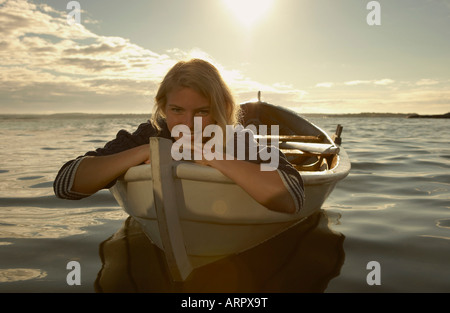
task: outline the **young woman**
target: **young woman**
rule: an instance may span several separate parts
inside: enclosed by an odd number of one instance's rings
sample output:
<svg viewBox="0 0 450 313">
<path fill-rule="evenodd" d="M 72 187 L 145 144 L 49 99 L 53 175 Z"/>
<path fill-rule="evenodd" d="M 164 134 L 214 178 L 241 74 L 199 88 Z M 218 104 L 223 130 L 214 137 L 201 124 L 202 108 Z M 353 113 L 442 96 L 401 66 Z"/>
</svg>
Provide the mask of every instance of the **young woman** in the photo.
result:
<svg viewBox="0 0 450 313">
<path fill-rule="evenodd" d="M 239 108 L 235 103 L 230 91 L 217 70 L 212 64 L 200 59 L 179 62 L 167 73 L 160 86 L 156 96 L 156 104 L 151 120 L 139 126 L 135 132 L 131 134 L 124 130 L 119 131 L 115 139 L 109 142 L 103 147 L 68 162 L 63 165 L 54 181 L 54 190 L 57 197 L 74 200 L 84 198 L 102 189 L 111 187 L 119 176 L 125 173 L 130 167 L 151 162 L 150 158 L 149 138 L 155 136 L 176 140 L 171 135 L 173 128 L 178 125 L 186 125 L 192 132 L 194 128 L 194 119 L 200 116 L 203 128 L 212 124 L 220 126 L 224 131 L 227 125 L 237 125 L 239 118 Z M 275 171 L 262 171 L 258 160 L 244 160 L 237 158 L 215 158 L 211 160 L 201 159 L 194 162 L 215 168 L 234 181 L 258 202 L 271 210 L 289 213 L 296 213 L 302 208 L 304 197 L 303 181 L 300 175 L 280 151 L 278 167 Z"/>
</svg>

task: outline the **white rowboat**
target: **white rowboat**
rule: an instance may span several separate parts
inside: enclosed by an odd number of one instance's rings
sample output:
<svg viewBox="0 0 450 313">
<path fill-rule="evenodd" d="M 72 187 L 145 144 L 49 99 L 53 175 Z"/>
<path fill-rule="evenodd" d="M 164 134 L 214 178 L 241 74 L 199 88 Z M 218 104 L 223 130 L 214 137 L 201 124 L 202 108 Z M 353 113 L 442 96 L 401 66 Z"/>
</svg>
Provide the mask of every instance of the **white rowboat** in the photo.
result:
<svg viewBox="0 0 450 313">
<path fill-rule="evenodd" d="M 271 211 L 258 203 L 236 184 L 217 170 L 212 168 L 186 161 L 173 161 L 171 154 L 172 141 L 162 138 L 150 138 L 151 163 L 130 168 L 110 190 L 117 201 L 127 213 L 140 223 L 144 231 L 153 243 L 163 250 L 173 279 L 177 281 L 184 281 L 194 269 L 232 254 L 239 253 L 257 245 L 275 236 L 319 210 L 338 182 L 347 176 L 350 170 L 350 162 L 345 151 L 340 145 L 340 133 L 342 129 L 339 125 L 337 133 L 333 139 L 322 130 L 294 112 L 285 108 L 258 101 L 242 104 L 244 125 L 279 125 L 279 147 L 301 174 L 305 185 L 305 204 L 298 214 L 288 214 Z"/>
</svg>

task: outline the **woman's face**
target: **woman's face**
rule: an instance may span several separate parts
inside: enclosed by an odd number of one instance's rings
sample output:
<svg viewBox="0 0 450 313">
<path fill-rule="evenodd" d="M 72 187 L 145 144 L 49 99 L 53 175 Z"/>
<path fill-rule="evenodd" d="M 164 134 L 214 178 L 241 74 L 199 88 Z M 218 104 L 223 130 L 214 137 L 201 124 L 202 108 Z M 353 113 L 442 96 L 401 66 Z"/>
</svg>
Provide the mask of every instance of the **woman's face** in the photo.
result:
<svg viewBox="0 0 450 313">
<path fill-rule="evenodd" d="M 207 99 L 191 88 L 181 87 L 183 88 L 177 88 L 167 94 L 167 101 L 165 109 L 166 120 L 169 130 L 172 131 L 173 127 L 177 125 L 184 125 L 188 126 L 192 135 L 194 132 L 194 117 L 201 117 L 202 125 L 202 131 L 207 125 L 214 124 L 215 121 L 211 113 L 211 106 L 208 99 Z"/>
</svg>

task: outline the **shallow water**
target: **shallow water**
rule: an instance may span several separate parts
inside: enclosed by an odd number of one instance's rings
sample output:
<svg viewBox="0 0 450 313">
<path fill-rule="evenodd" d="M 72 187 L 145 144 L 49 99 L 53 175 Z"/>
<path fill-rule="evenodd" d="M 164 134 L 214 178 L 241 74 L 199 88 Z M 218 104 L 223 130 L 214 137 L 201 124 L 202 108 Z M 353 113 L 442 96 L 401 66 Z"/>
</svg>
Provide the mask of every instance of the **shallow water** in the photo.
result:
<svg viewBox="0 0 450 313">
<path fill-rule="evenodd" d="M 123 128 L 132 131 L 145 119 L 141 117 L 116 118 L 106 116 L 86 119 L 62 117 L 0 118 L 0 292 L 220 292 L 450 292 L 450 148 L 448 136 L 450 128 L 449 120 L 360 117 L 310 117 L 312 121 L 331 134 L 339 123 L 343 125 L 343 146 L 349 154 L 352 164 L 351 174 L 339 184 L 317 214 L 274 239 L 241 254 L 224 259 L 195 271 L 185 283 L 173 283 L 169 280 L 162 253 L 153 246 L 135 223 L 119 207 L 108 191 L 102 191 L 91 197 L 80 201 L 57 200 L 53 194 L 52 183 L 57 171 L 65 161 L 101 146 Z M 78 261 L 81 267 L 81 285 L 68 285 L 66 279 L 72 268 L 66 268 L 69 261 Z M 366 266 L 371 261 L 378 261 L 380 285 L 369 285 L 367 279 L 374 271 Z"/>
</svg>

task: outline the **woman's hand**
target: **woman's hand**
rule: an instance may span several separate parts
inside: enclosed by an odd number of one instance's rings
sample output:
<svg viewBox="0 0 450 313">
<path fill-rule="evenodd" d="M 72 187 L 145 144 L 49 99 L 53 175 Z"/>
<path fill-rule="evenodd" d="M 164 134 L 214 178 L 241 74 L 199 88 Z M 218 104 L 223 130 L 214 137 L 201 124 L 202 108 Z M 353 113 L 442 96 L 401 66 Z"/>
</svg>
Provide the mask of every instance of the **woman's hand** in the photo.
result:
<svg viewBox="0 0 450 313">
<path fill-rule="evenodd" d="M 145 144 L 140 146 L 111 155 L 91 157 L 85 157 L 81 162 L 77 170 L 72 188 L 72 191 L 88 194 L 92 194 L 103 188 L 115 179 L 116 179 L 127 171 L 130 167 L 145 163 L 150 163 L 150 151 L 149 144 Z"/>
<path fill-rule="evenodd" d="M 220 160 L 211 148 L 204 149 L 205 145 L 192 145 L 192 149 L 193 153 L 201 154 L 202 158 L 198 160 L 194 160 L 196 163 L 212 167 L 218 170 L 231 179 L 242 188 L 259 203 L 271 210 L 288 213 L 295 213 L 295 204 L 291 195 L 285 186 L 277 170 L 271 171 L 262 171 L 260 165 L 246 161 L 227 158 L 225 154 Z"/>
</svg>

